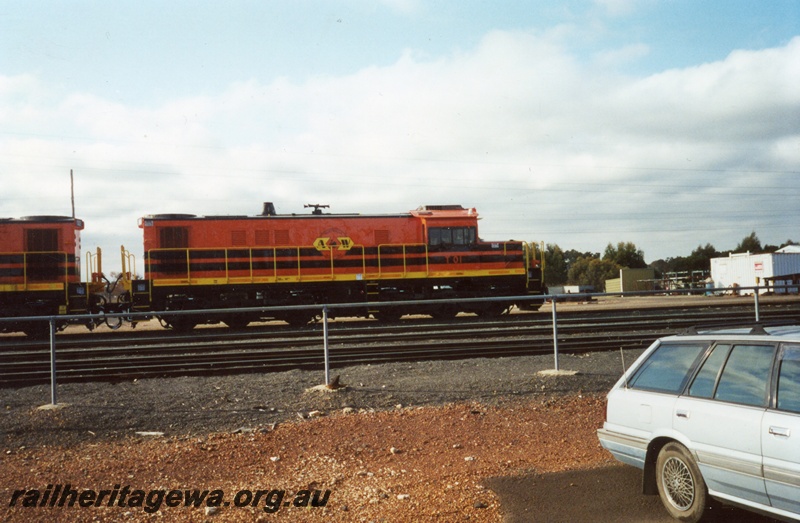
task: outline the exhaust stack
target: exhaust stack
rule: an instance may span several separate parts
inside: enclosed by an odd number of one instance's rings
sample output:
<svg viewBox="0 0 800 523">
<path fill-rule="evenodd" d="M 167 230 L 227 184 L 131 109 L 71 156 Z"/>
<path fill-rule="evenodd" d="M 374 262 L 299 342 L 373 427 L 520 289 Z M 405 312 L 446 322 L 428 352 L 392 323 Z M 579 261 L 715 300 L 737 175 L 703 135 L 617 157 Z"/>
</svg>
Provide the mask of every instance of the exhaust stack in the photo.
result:
<svg viewBox="0 0 800 523">
<path fill-rule="evenodd" d="M 264 202 L 262 211 L 261 216 L 272 216 L 276 215 L 276 211 L 273 202 Z"/>
</svg>

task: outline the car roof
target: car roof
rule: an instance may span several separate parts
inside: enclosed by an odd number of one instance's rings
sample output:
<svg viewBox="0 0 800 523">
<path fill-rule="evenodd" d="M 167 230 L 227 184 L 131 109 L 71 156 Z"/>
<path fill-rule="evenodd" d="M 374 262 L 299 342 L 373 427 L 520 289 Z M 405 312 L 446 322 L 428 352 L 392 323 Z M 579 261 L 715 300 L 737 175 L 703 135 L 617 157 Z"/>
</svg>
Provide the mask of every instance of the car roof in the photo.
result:
<svg viewBox="0 0 800 523">
<path fill-rule="evenodd" d="M 734 340 L 739 341 L 746 340 L 764 342 L 795 342 L 800 343 L 800 325 L 770 325 L 759 323 L 747 326 L 704 326 L 700 325 L 692 327 L 682 333 L 661 338 L 661 341 L 678 341 L 723 340 L 727 341 Z"/>
</svg>

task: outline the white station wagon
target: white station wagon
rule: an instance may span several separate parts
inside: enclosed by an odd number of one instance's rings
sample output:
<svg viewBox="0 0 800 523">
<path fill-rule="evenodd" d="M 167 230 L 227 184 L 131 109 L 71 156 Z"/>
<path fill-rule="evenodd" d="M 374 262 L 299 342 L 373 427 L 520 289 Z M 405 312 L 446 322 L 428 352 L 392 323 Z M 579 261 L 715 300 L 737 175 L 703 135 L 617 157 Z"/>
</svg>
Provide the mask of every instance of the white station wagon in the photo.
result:
<svg viewBox="0 0 800 523">
<path fill-rule="evenodd" d="M 700 521 L 710 504 L 722 502 L 790 521 L 800 520 L 800 327 L 756 327 L 748 329 L 692 331 L 658 340 L 643 353 L 609 392 L 605 424 L 597 431 L 600 442 L 617 460 L 643 469 L 643 493 L 659 494 L 665 507 L 674 518 L 689 522 Z"/>
</svg>

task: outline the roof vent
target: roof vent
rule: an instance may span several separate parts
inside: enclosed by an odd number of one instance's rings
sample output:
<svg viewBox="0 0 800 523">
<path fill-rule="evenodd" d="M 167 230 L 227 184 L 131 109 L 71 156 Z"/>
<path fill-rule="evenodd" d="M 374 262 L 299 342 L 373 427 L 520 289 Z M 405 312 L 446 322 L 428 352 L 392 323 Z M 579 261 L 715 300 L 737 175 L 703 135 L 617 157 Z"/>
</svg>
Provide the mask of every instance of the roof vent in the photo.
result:
<svg viewBox="0 0 800 523">
<path fill-rule="evenodd" d="M 460 205 L 424 205 L 418 208 L 419 211 L 451 211 L 466 210 Z"/>
</svg>

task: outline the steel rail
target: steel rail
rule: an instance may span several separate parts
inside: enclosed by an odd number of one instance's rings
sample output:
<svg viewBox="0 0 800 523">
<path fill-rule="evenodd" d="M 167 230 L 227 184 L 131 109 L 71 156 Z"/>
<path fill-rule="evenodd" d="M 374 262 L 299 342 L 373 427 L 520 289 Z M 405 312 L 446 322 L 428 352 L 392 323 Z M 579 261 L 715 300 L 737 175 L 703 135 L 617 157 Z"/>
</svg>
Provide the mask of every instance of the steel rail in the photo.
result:
<svg viewBox="0 0 800 523">
<path fill-rule="evenodd" d="M 123 380 L 150 377 L 272 371 L 296 368 L 322 368 L 321 330 L 315 326 L 299 330 L 255 329 L 222 337 L 217 329 L 202 329 L 191 336 L 165 337 L 158 334 L 132 337 L 103 337 L 96 341 L 91 335 L 60 341 L 58 355 L 58 382 Z M 553 343 L 551 325 L 541 313 L 488 321 L 460 318 L 451 322 L 414 322 L 386 327 L 369 321 L 331 324 L 331 363 L 338 366 L 366 363 L 527 355 L 552 352 Z M 726 321 L 734 323 L 752 323 L 752 312 L 746 308 L 704 309 L 616 311 L 597 314 L 563 313 L 559 321 L 559 346 L 561 352 L 583 352 L 624 348 L 643 348 L 659 336 L 679 331 L 698 323 Z M 31 343 L 17 345 L 0 342 L 0 387 L 13 387 L 47 382 L 49 378 L 49 352 L 39 344 Z M 800 305 L 789 307 L 765 307 L 761 318 L 766 321 L 796 321 L 800 316 Z"/>
</svg>

